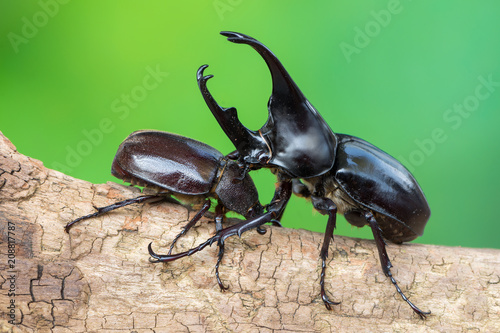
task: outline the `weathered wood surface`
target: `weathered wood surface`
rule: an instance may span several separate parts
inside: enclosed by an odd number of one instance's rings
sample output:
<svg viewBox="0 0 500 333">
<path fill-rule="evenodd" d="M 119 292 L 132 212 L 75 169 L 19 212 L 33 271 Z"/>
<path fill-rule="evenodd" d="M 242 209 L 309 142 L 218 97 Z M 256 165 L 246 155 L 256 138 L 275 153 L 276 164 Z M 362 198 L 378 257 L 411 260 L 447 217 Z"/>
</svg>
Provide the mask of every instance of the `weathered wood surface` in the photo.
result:
<svg viewBox="0 0 500 333">
<path fill-rule="evenodd" d="M 164 252 L 191 214 L 183 207 L 166 203 L 129 206 L 102 217 L 82 222 L 66 234 L 63 228 L 68 221 L 93 211 L 93 205 L 100 206 L 139 195 L 137 189 L 112 183 L 92 184 L 44 167 L 42 163 L 18 153 L 13 145 L 0 132 L 0 227 L 2 231 L 0 263 L 0 331 L 43 332 L 298 332 L 427 332 L 500 332 L 500 250 L 476 249 L 413 244 L 389 245 L 388 252 L 395 267 L 393 271 L 403 290 L 417 306 L 433 311 L 426 321 L 421 320 L 399 296 L 381 271 L 374 241 L 336 236 L 327 273 L 326 285 L 334 300 L 343 302 L 330 312 L 325 309 L 319 296 L 319 249 L 323 235 L 303 230 L 270 227 L 263 237 L 254 231 L 227 240 L 225 256 L 220 270 L 222 278 L 231 289 L 221 293 L 214 278 L 215 246 L 194 255 L 169 264 L 153 264 L 148 261 L 147 245 L 151 242 L 158 252 Z M 181 251 L 200 243 L 214 233 L 214 224 L 205 219 L 178 242 L 177 250 Z M 9 268 L 8 226 L 12 229 L 10 244 L 15 240 L 15 265 Z M 15 326 L 8 325 L 11 300 L 15 303 Z M 13 286 L 16 296 L 8 296 Z"/>
</svg>

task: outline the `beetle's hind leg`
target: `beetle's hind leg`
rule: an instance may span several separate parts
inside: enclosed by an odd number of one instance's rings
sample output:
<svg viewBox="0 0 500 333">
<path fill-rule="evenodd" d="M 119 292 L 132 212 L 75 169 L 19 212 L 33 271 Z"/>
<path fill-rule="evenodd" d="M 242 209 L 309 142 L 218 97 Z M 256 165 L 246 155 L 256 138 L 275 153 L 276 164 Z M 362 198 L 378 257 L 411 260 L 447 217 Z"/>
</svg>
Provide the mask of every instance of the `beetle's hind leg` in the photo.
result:
<svg viewBox="0 0 500 333">
<path fill-rule="evenodd" d="M 167 196 L 159 194 L 153 195 L 147 195 L 136 197 L 137 198 L 128 199 L 103 207 L 94 207 L 98 210 L 95 213 L 89 214 L 78 218 L 68 223 L 65 227 L 65 230 L 68 234 L 71 227 L 78 222 L 83 220 L 99 216 L 111 211 L 131 204 L 140 203 L 147 201 L 151 201 L 153 202 L 157 200 L 172 200 L 176 201 L 176 200 Z"/>
<path fill-rule="evenodd" d="M 365 217 L 369 224 L 372 230 L 379 254 L 380 259 L 383 272 L 391 281 L 400 295 L 421 318 L 424 319 L 431 313 L 430 311 L 426 312 L 422 311 L 411 302 L 404 294 L 399 287 L 397 283 L 391 273 L 390 268 L 393 267 L 388 257 L 386 250 L 386 244 L 382 237 L 382 233 L 380 228 L 372 212 L 365 212 Z"/>
</svg>

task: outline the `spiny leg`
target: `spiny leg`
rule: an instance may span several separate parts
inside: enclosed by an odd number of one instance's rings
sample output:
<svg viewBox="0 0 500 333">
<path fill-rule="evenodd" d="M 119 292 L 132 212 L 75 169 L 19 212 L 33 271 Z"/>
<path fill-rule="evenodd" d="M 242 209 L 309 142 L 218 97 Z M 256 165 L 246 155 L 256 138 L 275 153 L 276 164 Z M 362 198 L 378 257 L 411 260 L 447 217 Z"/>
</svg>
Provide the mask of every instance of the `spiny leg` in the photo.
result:
<svg viewBox="0 0 500 333">
<path fill-rule="evenodd" d="M 322 214 L 328 214 L 328 220 L 326 229 L 324 239 L 321 250 L 320 255 L 322 262 L 322 269 L 320 277 L 321 296 L 326 308 L 331 311 L 331 305 L 337 305 L 341 302 L 335 302 L 330 300 L 327 295 L 325 289 L 324 285 L 326 266 L 326 260 L 328 256 L 328 253 L 330 242 L 333 241 L 333 234 L 336 224 L 336 219 L 337 207 L 331 199 L 311 196 L 311 198 L 314 208 Z"/>
<path fill-rule="evenodd" d="M 210 238 L 196 247 L 181 253 L 163 255 L 155 253 L 152 248 L 152 242 L 148 246 L 148 250 L 151 257 L 149 261 L 153 263 L 174 261 L 181 258 L 192 255 L 202 250 L 207 246 L 211 246 L 215 242 L 223 241 L 230 236 L 237 235 L 240 237 L 245 232 L 258 227 L 271 221 L 273 224 L 278 223 L 278 226 L 282 226 L 279 223 L 274 220 L 276 216 L 275 212 L 268 212 L 253 218 L 242 221 L 236 224 L 221 230 L 218 234 Z"/>
<path fill-rule="evenodd" d="M 194 217 L 184 226 L 179 234 L 177 234 L 173 240 L 168 252 L 168 255 L 170 255 L 178 239 L 193 227 L 200 219 L 209 209 L 211 205 L 211 203 L 210 199 L 207 199 L 204 203 L 202 207 Z"/>
<path fill-rule="evenodd" d="M 274 196 L 268 207 L 268 212 L 258 216 L 240 222 L 227 228 L 223 229 L 214 236 L 196 247 L 184 252 L 171 255 L 166 255 L 156 254 L 152 249 L 151 243 L 149 244 L 148 249 L 149 253 L 154 260 L 156 260 L 151 262 L 170 262 L 193 254 L 202 250 L 207 246 L 211 246 L 215 242 L 223 241 L 230 236 L 237 235 L 240 237 L 245 232 L 252 229 L 257 228 L 268 222 L 279 223 L 275 220 L 278 215 L 281 215 L 292 194 L 292 185 L 291 181 L 284 180 L 279 182 L 276 188 Z"/>
<path fill-rule="evenodd" d="M 254 218 L 245 220 L 222 230 L 214 236 L 210 238 L 196 247 L 184 252 L 168 255 L 156 254 L 152 249 L 152 242 L 148 246 L 148 251 L 151 256 L 150 261 L 155 263 L 158 262 L 169 262 L 188 256 L 190 256 L 202 250 L 207 246 L 211 246 L 215 242 L 223 241 L 230 236 L 237 235 L 241 237 L 241 234 L 249 230 L 256 228 L 261 225 L 272 221 L 275 215 L 273 212 L 269 212 Z"/>
<path fill-rule="evenodd" d="M 230 288 L 225 286 L 224 285 L 221 280 L 219 274 L 219 267 L 223 257 L 224 253 L 224 243 L 219 240 L 218 243 L 219 250 L 218 254 L 218 258 L 215 267 L 215 274 L 217 282 L 222 292 L 228 289 Z M 222 204 L 218 203 L 215 210 L 216 235 L 217 234 L 218 234 L 223 230 L 222 226 L 222 222 L 224 215 L 224 208 Z"/>
<path fill-rule="evenodd" d="M 380 228 L 374 216 L 371 212 L 365 212 L 365 217 L 369 224 L 372 230 L 379 254 L 380 259 L 383 272 L 391 281 L 400 295 L 421 318 L 421 319 L 425 319 L 431 312 L 425 312 L 421 310 L 412 303 L 404 294 L 399 287 L 397 283 L 391 273 L 390 268 L 393 267 L 388 257 L 386 250 L 386 244 L 382 237 L 382 233 Z"/>
<path fill-rule="evenodd" d="M 266 223 L 271 222 L 280 226 L 279 221 L 276 221 L 276 218 L 281 215 L 289 200 L 292 192 L 292 188 L 291 181 L 283 180 L 278 183 L 274 196 L 268 207 L 268 212 L 248 219 L 226 228 L 218 231 L 216 235 L 210 238 L 196 247 L 184 252 L 180 253 L 163 255 L 155 253 L 152 248 L 152 242 L 148 246 L 148 250 L 151 257 L 150 261 L 155 263 L 160 262 L 167 262 L 174 261 L 181 258 L 192 255 L 217 242 L 219 246 L 219 254 L 218 256 L 219 264 L 223 254 L 224 239 L 237 234 L 240 238 L 243 233 L 252 229 L 256 229 Z"/>
<path fill-rule="evenodd" d="M 222 292 L 223 291 L 227 290 L 230 288 L 223 284 L 221 278 L 220 280 L 219 271 L 219 266 L 222 260 L 224 252 L 224 242 L 219 239 L 218 244 L 219 251 L 218 254 L 218 258 L 215 267 L 215 274 L 217 282 Z"/>
<path fill-rule="evenodd" d="M 132 204 L 139 203 L 150 200 L 155 199 L 162 200 L 166 200 L 180 204 L 177 200 L 160 194 L 155 195 L 146 195 L 124 200 L 104 207 L 94 207 L 98 210 L 95 213 L 89 214 L 78 218 L 69 223 L 65 226 L 65 230 L 68 234 L 70 229 L 74 224 L 80 221 L 102 215 L 110 211 Z"/>
</svg>

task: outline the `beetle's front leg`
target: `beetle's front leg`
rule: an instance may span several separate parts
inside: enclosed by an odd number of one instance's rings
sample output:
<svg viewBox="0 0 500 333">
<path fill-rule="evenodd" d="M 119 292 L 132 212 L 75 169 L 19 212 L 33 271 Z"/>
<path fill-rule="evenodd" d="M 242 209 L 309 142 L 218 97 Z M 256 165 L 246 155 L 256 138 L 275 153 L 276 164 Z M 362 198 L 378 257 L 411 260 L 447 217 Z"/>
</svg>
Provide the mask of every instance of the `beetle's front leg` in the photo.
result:
<svg viewBox="0 0 500 333">
<path fill-rule="evenodd" d="M 388 257 L 386 250 L 386 244 L 382 237 L 381 230 L 372 212 L 365 212 L 365 217 L 369 224 L 372 230 L 379 254 L 382 269 L 385 275 L 390 278 L 391 281 L 400 295 L 421 318 L 424 319 L 431 313 L 430 311 L 426 312 L 422 311 L 411 302 L 404 294 L 399 287 L 397 283 L 391 273 L 390 268 L 393 267 Z"/>
<path fill-rule="evenodd" d="M 341 302 L 335 302 L 330 300 L 327 295 L 325 289 L 324 285 L 326 266 L 326 260 L 328 256 L 328 253 L 330 242 L 333 241 L 333 234 L 336 224 L 336 218 L 337 208 L 334 202 L 330 199 L 321 197 L 311 196 L 311 198 L 314 208 L 324 215 L 328 214 L 328 220 L 326 229 L 324 239 L 321 250 L 320 255 L 322 262 L 322 269 L 320 277 L 321 296 L 324 303 L 327 309 L 331 311 L 331 305 L 337 305 Z"/>
<path fill-rule="evenodd" d="M 222 292 L 228 289 L 230 288 L 225 286 L 224 285 L 221 280 L 219 274 L 219 267 L 223 257 L 224 253 L 224 243 L 219 241 L 218 244 L 219 250 L 218 254 L 218 258 L 215 267 L 215 273 L 217 282 Z M 223 230 L 222 226 L 222 222 L 224 214 L 224 207 L 219 203 L 216 207 L 215 212 L 216 234 L 218 234 Z"/>
<path fill-rule="evenodd" d="M 224 242 L 226 238 L 235 235 L 240 236 L 245 232 L 258 227 L 266 223 L 271 222 L 276 218 L 276 214 L 273 210 L 272 212 L 268 212 L 251 219 L 245 220 L 224 229 L 223 229 L 214 236 L 210 238 L 196 247 L 184 252 L 168 255 L 156 254 L 152 248 L 152 242 L 148 246 L 148 250 L 151 257 L 150 261 L 155 263 L 158 262 L 171 262 L 187 256 L 190 256 L 200 251 L 216 242 Z"/>
</svg>

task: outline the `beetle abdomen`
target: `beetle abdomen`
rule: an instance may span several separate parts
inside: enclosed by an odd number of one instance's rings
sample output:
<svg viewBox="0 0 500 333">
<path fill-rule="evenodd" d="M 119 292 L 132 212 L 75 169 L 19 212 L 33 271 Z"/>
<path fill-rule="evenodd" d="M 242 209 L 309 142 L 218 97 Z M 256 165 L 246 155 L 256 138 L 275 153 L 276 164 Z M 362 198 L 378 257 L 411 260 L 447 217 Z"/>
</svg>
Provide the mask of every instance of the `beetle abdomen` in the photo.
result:
<svg viewBox="0 0 500 333">
<path fill-rule="evenodd" d="M 158 131 L 136 131 L 128 136 L 119 147 L 112 166 L 112 174 L 116 177 L 122 179 L 135 179 L 178 193 L 190 195 L 198 195 L 205 194 L 211 191 L 223 156 L 219 151 L 201 142 L 174 134 Z"/>
<path fill-rule="evenodd" d="M 336 134 L 339 140 L 335 169 L 335 179 L 346 193 L 355 201 L 362 206 L 376 213 L 379 224 L 385 237 L 390 240 L 396 242 L 408 241 L 422 235 L 426 224 L 430 216 L 430 210 L 425 197 L 417 182 L 408 170 L 399 162 L 391 156 L 367 142 L 361 139 L 347 135 Z"/>
</svg>

